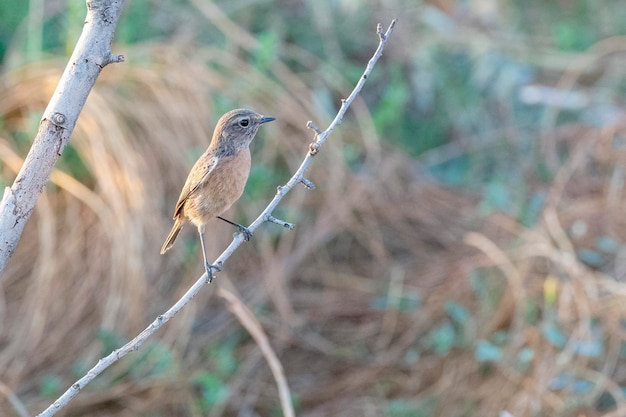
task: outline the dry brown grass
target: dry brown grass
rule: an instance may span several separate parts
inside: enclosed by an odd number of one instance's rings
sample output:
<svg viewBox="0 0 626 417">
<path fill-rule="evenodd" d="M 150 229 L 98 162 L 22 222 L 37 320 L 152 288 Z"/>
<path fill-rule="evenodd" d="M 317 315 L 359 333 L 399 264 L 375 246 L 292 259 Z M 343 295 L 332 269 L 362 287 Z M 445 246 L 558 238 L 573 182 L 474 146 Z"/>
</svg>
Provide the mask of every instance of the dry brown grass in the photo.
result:
<svg viewBox="0 0 626 417">
<path fill-rule="evenodd" d="M 573 154 L 556 179 L 541 223 L 529 230 L 504 215 L 479 216 L 473 198 L 418 179 L 415 162 L 379 141 L 364 103 L 356 102 L 350 119 L 334 134 L 309 173 L 317 191 L 296 190 L 283 202 L 281 217 L 298 225 L 291 233 L 267 224 L 228 263 L 223 273 L 144 348 L 108 370 L 70 404 L 64 416 L 180 416 L 275 415 L 278 403 L 276 387 L 257 347 L 214 294 L 215 288 L 230 280 L 250 308 L 257 313 L 281 360 L 301 416 L 391 416 L 389 400 L 403 400 L 431 416 L 486 416 L 509 410 L 515 417 L 545 415 L 600 415 L 593 403 L 605 392 L 617 402 L 610 415 L 624 415 L 626 403 L 620 387 L 626 384 L 625 368 L 620 360 L 626 292 L 619 256 L 596 272 L 578 261 L 575 252 L 600 235 L 625 240 L 621 188 L 610 181 L 623 169 L 624 154 L 610 145 L 621 129 L 556 131 Z M 310 138 L 304 123 L 313 116 L 321 126 L 332 116 L 314 104 L 312 88 L 301 81 L 315 78 L 305 72 L 296 76 L 278 64 L 266 73 L 258 70 L 239 54 L 212 49 L 154 45 L 127 52 L 132 61 L 104 71 L 89 99 L 70 143 L 85 168 L 72 177 L 65 171 L 77 161 L 62 161 L 45 191 L 0 284 L 0 395 L 0 413 L 14 416 L 7 393 L 14 392 L 33 414 L 52 401 L 41 392 L 42 381 L 57 375 L 62 390 L 117 343 L 98 332 L 129 339 L 181 295 L 203 270 L 194 232 L 187 232 L 171 254 L 159 256 L 159 248 L 170 226 L 170 210 L 193 159 L 206 146 L 212 125 L 219 116 L 210 98 L 218 96 L 278 117 L 255 145 L 254 163 L 275 171 L 284 182 L 300 161 Z M 0 145 L 3 178 L 13 177 L 28 146 L 8 134 L 24 130 L 29 138 L 60 74 L 60 61 L 13 71 L 3 77 L 0 110 L 3 120 Z M 445 303 L 451 300 L 463 305 L 471 314 L 460 330 L 466 343 L 441 356 L 431 347 L 432 332 L 451 319 Z M 228 387 L 228 398 L 206 412 L 197 404 L 202 393 L 193 380 L 198 371 L 214 372 Z M 487 363 L 475 361 L 474 345 L 502 330 L 510 331 L 501 362 Z M 251 220 L 270 198 L 276 184 L 259 181 L 269 194 L 255 200 L 245 195 L 229 217 Z M 550 386 L 564 372 L 595 382 L 594 389 L 583 395 Z M 338 97 L 351 86 L 334 74 L 315 74 L 317 86 Z M 209 249 L 215 255 L 228 243 L 232 229 L 215 222 Z M 577 354 L 576 342 L 595 340 L 598 327 L 604 351 L 599 357 Z M 552 322 L 569 338 L 561 349 L 548 341 L 541 329 Z M 359 150 L 359 167 L 351 170 L 343 153 L 347 143 Z M 491 293 L 489 299 L 481 299 L 470 278 L 478 276 Z M 238 366 L 225 372 L 220 349 L 228 349 Z M 535 352 L 526 369 L 520 369 L 518 356 L 526 348 Z M 585 224 L 588 232 L 573 239 L 575 225 Z M 420 294 L 420 307 L 400 303 L 413 300 Z M 307 55 L 305 69 L 316 66 Z"/>
</svg>

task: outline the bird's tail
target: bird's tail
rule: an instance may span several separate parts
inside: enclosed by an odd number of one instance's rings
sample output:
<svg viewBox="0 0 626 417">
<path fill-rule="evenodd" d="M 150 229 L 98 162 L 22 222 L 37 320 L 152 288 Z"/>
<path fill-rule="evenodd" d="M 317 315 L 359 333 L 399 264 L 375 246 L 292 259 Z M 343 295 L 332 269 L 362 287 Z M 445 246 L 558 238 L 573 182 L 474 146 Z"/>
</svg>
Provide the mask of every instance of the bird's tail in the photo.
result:
<svg viewBox="0 0 626 417">
<path fill-rule="evenodd" d="M 178 218 L 176 218 L 175 222 L 161 249 L 160 253 L 163 254 L 171 248 L 179 233 L 183 226 L 183 222 Z"/>
</svg>

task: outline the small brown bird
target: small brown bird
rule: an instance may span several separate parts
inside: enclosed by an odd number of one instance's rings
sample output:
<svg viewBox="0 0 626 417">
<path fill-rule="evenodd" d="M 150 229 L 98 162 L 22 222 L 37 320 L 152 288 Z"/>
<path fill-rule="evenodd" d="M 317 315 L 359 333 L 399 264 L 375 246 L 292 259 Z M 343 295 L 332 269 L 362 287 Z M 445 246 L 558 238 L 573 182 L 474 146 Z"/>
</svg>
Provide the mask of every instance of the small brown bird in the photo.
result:
<svg viewBox="0 0 626 417">
<path fill-rule="evenodd" d="M 210 145 L 192 168 L 186 180 L 175 208 L 173 218 L 175 222 L 161 249 L 161 255 L 170 249 L 183 226 L 190 222 L 198 228 L 208 280 L 212 280 L 212 270 L 220 271 L 220 267 L 209 263 L 207 256 L 204 236 L 205 226 L 212 218 L 216 217 L 233 225 L 249 240 L 251 233 L 247 228 L 220 216 L 241 196 L 250 173 L 251 161 L 249 146 L 260 126 L 265 123 L 275 120 L 276 118 L 263 116 L 247 109 L 237 109 L 224 114 L 217 123 Z"/>
</svg>

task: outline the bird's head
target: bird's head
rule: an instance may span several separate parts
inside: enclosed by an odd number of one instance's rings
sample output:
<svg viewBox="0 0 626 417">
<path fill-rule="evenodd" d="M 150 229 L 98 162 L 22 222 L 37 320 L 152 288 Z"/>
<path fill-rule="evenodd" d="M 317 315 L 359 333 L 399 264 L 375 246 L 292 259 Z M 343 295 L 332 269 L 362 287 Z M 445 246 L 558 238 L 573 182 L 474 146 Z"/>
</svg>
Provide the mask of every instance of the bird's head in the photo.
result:
<svg viewBox="0 0 626 417">
<path fill-rule="evenodd" d="M 253 139 L 259 128 L 262 124 L 275 120 L 275 118 L 262 115 L 248 109 L 235 109 L 224 114 L 219 120 L 215 129 L 212 141 L 212 146 L 218 146 L 227 150 L 231 150 L 235 151 L 248 146 Z"/>
</svg>

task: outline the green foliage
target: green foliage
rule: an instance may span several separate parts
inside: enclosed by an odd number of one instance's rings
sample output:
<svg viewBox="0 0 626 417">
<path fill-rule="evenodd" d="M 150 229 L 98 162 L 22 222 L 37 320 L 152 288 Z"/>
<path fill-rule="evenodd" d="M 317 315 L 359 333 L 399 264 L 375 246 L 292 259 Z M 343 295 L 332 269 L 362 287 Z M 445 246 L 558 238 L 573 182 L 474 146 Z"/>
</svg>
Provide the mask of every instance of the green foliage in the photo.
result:
<svg viewBox="0 0 626 417">
<path fill-rule="evenodd" d="M 516 358 L 516 362 L 515 366 L 519 372 L 526 372 L 530 369 L 532 365 L 532 361 L 535 356 L 535 351 L 531 348 L 522 348 L 518 353 Z"/>
<path fill-rule="evenodd" d="M 41 380 L 39 385 L 39 389 L 40 395 L 46 398 L 52 399 L 57 397 L 63 388 L 62 384 L 63 382 L 61 378 L 55 375 L 45 375 Z"/>
<path fill-rule="evenodd" d="M 567 338 L 566 336 L 558 326 L 552 323 L 546 323 L 542 328 L 542 333 L 546 340 L 556 347 L 559 348 L 563 348 L 567 342 Z"/>
<path fill-rule="evenodd" d="M 207 357 L 209 357 L 216 374 L 226 377 L 231 376 L 237 369 L 239 362 L 235 356 L 235 350 L 237 345 L 240 341 L 240 335 L 235 334 L 228 339 L 218 344 L 213 345 L 207 349 Z"/>
<path fill-rule="evenodd" d="M 496 179 L 486 184 L 483 199 L 480 206 L 481 211 L 486 212 L 490 212 L 493 210 L 498 210 L 507 211 L 511 209 L 512 199 L 510 192 L 510 188 L 506 184 Z"/>
<path fill-rule="evenodd" d="M 157 341 L 155 341 L 146 345 L 139 351 L 137 357 L 131 357 L 132 361 L 130 368 L 130 376 L 136 380 L 142 380 L 148 378 L 156 378 L 168 375 L 176 368 L 173 355 L 169 347 Z"/>
<path fill-rule="evenodd" d="M 257 39 L 258 43 L 258 48 L 254 51 L 253 60 L 256 68 L 263 70 L 270 66 L 272 62 L 278 58 L 280 42 L 279 38 L 275 32 L 268 31 L 260 33 Z"/>
<path fill-rule="evenodd" d="M 583 394 L 588 393 L 594 388 L 595 384 L 591 381 L 585 378 L 579 377 L 571 373 L 563 373 L 552 380 L 550 384 L 550 388 L 554 390 L 566 390 L 578 394 Z"/>
<path fill-rule="evenodd" d="M 164 40 L 171 36 L 175 31 L 179 30 L 182 25 L 192 26 L 196 23 L 190 17 L 192 11 L 188 9 L 188 3 L 184 0 L 169 0 L 165 2 L 146 0 L 135 0 L 127 3 L 120 19 L 116 33 L 116 41 L 125 44 L 135 44 L 148 41 L 155 41 Z"/>
<path fill-rule="evenodd" d="M 26 16 L 28 11 L 28 2 L 15 0 L 13 1 L 4 1 L 0 2 L 0 62 L 2 62 L 4 58 L 10 43 L 12 37 Z"/>
<path fill-rule="evenodd" d="M 411 311 L 419 308 L 421 304 L 421 299 L 418 293 L 413 291 L 405 291 L 400 297 L 379 296 L 372 298 L 371 307 L 374 310 L 382 311 L 387 310 L 394 309 L 402 311 Z"/>
<path fill-rule="evenodd" d="M 453 301 L 446 301 L 444 308 L 449 318 L 444 319 L 441 323 L 433 327 L 429 333 L 427 339 L 427 347 L 431 349 L 439 356 L 447 356 L 455 348 L 465 348 L 469 340 L 473 337 L 470 331 L 473 319 L 467 309 L 461 305 Z"/>
<path fill-rule="evenodd" d="M 227 383 L 215 374 L 205 371 L 199 371 L 193 374 L 192 381 L 193 385 L 198 389 L 199 395 L 196 399 L 195 403 L 202 413 L 207 413 L 214 407 L 225 402 L 229 395 L 229 389 Z"/>
<path fill-rule="evenodd" d="M 111 330 L 102 327 L 98 329 L 97 336 L 98 341 L 102 344 L 101 356 L 107 355 L 114 350 L 122 346 L 126 343 L 126 340 L 117 333 Z"/>
<path fill-rule="evenodd" d="M 457 325 L 462 326 L 466 325 L 470 321 L 471 317 L 470 312 L 463 306 L 453 301 L 447 301 L 445 304 L 445 311 L 452 319 Z"/>
<path fill-rule="evenodd" d="M 228 381 L 238 369 L 239 361 L 235 355 L 236 349 L 242 338 L 243 333 L 235 332 L 219 342 L 208 346 L 206 350 L 206 357 L 208 360 L 208 365 L 206 369 L 199 370 L 194 373 L 191 378 L 191 382 L 196 389 L 198 394 L 195 400 L 195 404 L 202 413 L 210 412 L 214 407 L 224 403 L 228 398 L 230 394 L 228 385 Z"/>
<path fill-rule="evenodd" d="M 284 175 L 273 168 L 260 164 L 253 164 L 251 170 L 249 178 L 244 191 L 245 200 L 254 201 L 271 196 L 275 193 L 276 188 L 276 184 L 284 183 L 289 178 Z"/>
<path fill-rule="evenodd" d="M 428 338 L 430 347 L 440 356 L 447 356 L 453 348 L 458 345 L 459 339 L 458 333 L 453 324 L 448 321 L 445 321 L 433 329 L 430 333 Z"/>
<path fill-rule="evenodd" d="M 539 191 L 530 196 L 530 197 L 522 206 L 520 210 L 519 209 L 518 219 L 521 224 L 526 227 L 532 227 L 536 224 L 539 219 L 543 209 L 546 197 L 546 193 L 542 191 Z"/>
<path fill-rule="evenodd" d="M 608 236 L 600 236 L 594 240 L 595 245 L 589 248 L 582 247 L 577 249 L 576 254 L 578 259 L 585 264 L 591 267 L 601 269 L 612 259 L 613 259 L 621 244 L 618 240 Z"/>
<path fill-rule="evenodd" d="M 502 349 L 498 346 L 488 341 L 484 340 L 479 340 L 476 347 L 475 352 L 475 357 L 476 361 L 481 362 L 498 362 L 502 359 L 503 355 Z"/>
<path fill-rule="evenodd" d="M 377 127 L 383 136 L 387 139 L 403 145 L 410 149 L 414 148 L 417 143 L 419 138 L 414 130 L 415 127 L 411 121 L 399 119 L 399 115 L 406 114 L 406 110 L 409 103 L 410 95 L 402 68 L 397 67 L 392 67 L 390 77 L 387 81 L 387 85 L 376 106 L 376 110 L 373 114 L 374 122 Z"/>
<path fill-rule="evenodd" d="M 389 401 L 386 408 L 387 415 L 390 417 L 430 417 L 434 415 L 435 408 L 437 404 L 437 400 L 430 398 L 422 400 L 412 400 L 400 399 Z"/>
<path fill-rule="evenodd" d="M 80 181 L 89 184 L 91 177 L 89 169 L 77 149 L 70 143 L 69 143 L 64 150 L 57 163 L 58 168 Z"/>
<path fill-rule="evenodd" d="M 506 280 L 500 275 L 499 271 L 495 271 L 488 269 L 475 269 L 470 272 L 470 282 L 476 297 L 480 301 L 481 311 L 485 314 L 489 314 L 497 307 L 499 302 L 506 287 Z"/>
<path fill-rule="evenodd" d="M 577 250 L 577 256 L 580 261 L 590 266 L 598 267 L 602 264 L 603 258 L 600 253 L 596 251 L 591 249 L 582 248 Z"/>
</svg>

